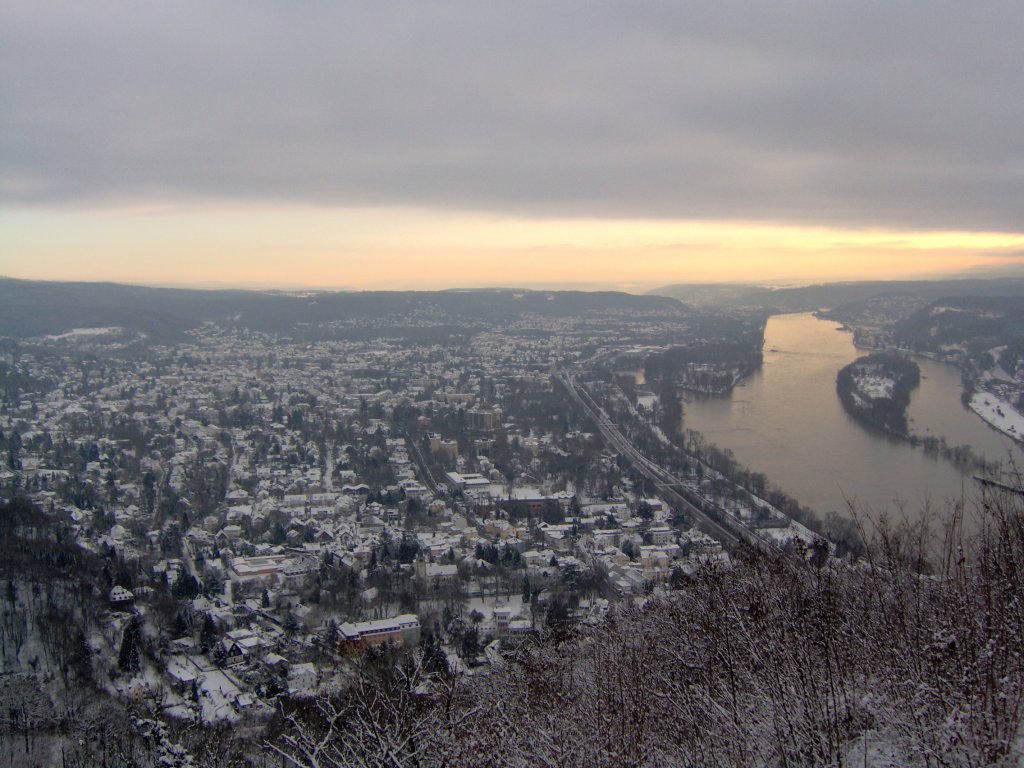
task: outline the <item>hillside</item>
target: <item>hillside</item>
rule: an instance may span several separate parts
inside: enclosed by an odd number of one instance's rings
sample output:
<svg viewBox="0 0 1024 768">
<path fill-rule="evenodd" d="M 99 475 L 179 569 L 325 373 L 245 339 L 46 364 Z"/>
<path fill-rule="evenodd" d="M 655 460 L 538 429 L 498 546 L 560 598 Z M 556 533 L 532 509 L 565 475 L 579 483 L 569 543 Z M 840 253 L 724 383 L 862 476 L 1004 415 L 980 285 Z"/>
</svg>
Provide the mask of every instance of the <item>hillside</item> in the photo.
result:
<svg viewBox="0 0 1024 768">
<path fill-rule="evenodd" d="M 696 306 L 714 305 L 723 308 L 755 307 L 770 309 L 780 312 L 805 312 L 826 308 L 833 309 L 885 297 L 909 297 L 916 301 L 930 302 L 945 296 L 989 296 L 1024 295 L 1024 279 L 991 280 L 987 279 L 965 279 L 934 281 L 875 281 L 841 282 L 782 288 L 736 284 L 672 284 L 653 290 L 650 294 L 672 297 Z"/>
<path fill-rule="evenodd" d="M 271 333 L 316 335 L 345 333 L 347 321 L 387 320 L 388 327 L 458 333 L 481 323 L 491 324 L 529 315 L 558 318 L 620 312 L 681 314 L 688 309 L 675 299 L 614 292 L 552 291 L 496 289 L 433 291 L 312 292 L 292 293 L 221 290 L 197 290 L 154 288 L 110 283 L 65 283 L 0 279 L 0 326 L 3 335 L 18 338 L 64 333 L 76 328 L 120 327 L 159 339 L 171 339 L 205 322 L 219 322 Z"/>
<path fill-rule="evenodd" d="M 1005 295 L 996 297 L 955 296 L 936 301 L 920 309 L 894 326 L 894 337 L 902 345 L 920 351 L 938 352 L 947 347 L 962 346 L 982 350 L 1024 340 L 1024 297 Z"/>
<path fill-rule="evenodd" d="M 730 567 L 709 565 L 677 583 L 675 592 L 620 611 L 570 641 L 523 649 L 518 656 L 487 674 L 454 681 L 426 683 L 415 665 L 385 677 L 383 700 L 367 673 L 354 692 L 316 710 L 300 709 L 274 746 L 307 766 L 330 711 L 338 713 L 329 757 L 318 765 L 347 765 L 343 755 L 363 755 L 371 763 L 390 755 L 397 765 L 477 766 L 483 753 L 497 765 L 638 766 L 860 765 L 941 766 L 1019 765 L 1024 753 L 1020 722 L 1024 713 L 1024 613 L 1020 604 L 1024 572 L 1024 538 L 1019 497 L 990 497 L 984 541 L 949 541 L 960 559 L 925 575 L 921 532 L 881 530 L 866 561 L 856 564 L 811 558 L 743 556 Z"/>
<path fill-rule="evenodd" d="M 673 590 L 612 612 L 604 621 L 571 634 L 551 630 L 478 674 L 456 677 L 443 671 L 429 637 L 410 653 L 384 647 L 340 667 L 347 684 L 315 699 L 285 698 L 273 719 L 244 721 L 228 729 L 159 719 L 151 699 L 118 703 L 93 685 L 116 670 L 97 670 L 86 654 L 69 675 L 47 682 L 44 669 L 10 667 L 3 692 L 12 714 L 0 730 L 0 744 L 24 764 L 43 765 L 77 742 L 80 755 L 66 765 L 196 766 L 269 768 L 284 763 L 297 766 L 412 765 L 479 766 L 484 754 L 489 765 L 636 766 L 859 765 L 942 766 L 1016 766 L 1024 755 L 1021 722 L 1024 715 L 1024 530 L 1020 497 L 1008 492 L 988 498 L 981 540 L 948 540 L 956 555 L 931 568 L 923 555 L 931 545 L 923 531 L 880 529 L 862 562 L 830 560 L 825 552 L 792 552 L 788 555 L 741 554 L 731 565 L 711 562 L 673 581 Z M 20 546 L 47 528 L 41 516 L 10 506 L 0 511 Z M 17 580 L 19 626 L 33 627 L 46 608 Z M 58 542 L 36 546 L 45 556 L 82 557 Z M 74 717 L 61 701 L 88 701 L 89 718 Z M 87 591 L 97 576 L 71 577 Z M 29 579 L 38 569 L 23 564 Z"/>
</svg>

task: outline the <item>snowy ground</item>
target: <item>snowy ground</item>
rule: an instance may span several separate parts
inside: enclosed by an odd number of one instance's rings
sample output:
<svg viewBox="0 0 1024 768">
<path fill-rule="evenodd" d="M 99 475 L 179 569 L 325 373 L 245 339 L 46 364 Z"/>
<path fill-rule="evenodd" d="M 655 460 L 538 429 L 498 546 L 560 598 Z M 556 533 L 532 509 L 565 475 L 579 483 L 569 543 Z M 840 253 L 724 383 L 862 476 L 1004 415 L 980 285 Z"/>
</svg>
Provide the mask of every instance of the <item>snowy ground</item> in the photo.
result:
<svg viewBox="0 0 1024 768">
<path fill-rule="evenodd" d="M 650 393 L 646 393 L 637 395 L 637 405 L 649 409 L 653 408 L 654 404 L 658 402 L 658 396 Z"/>
<path fill-rule="evenodd" d="M 788 527 L 782 528 L 767 528 L 759 529 L 759 532 L 781 545 L 793 539 L 800 539 L 809 546 L 819 537 L 815 533 L 796 521 L 791 521 Z"/>
<path fill-rule="evenodd" d="M 896 746 L 896 741 L 894 737 L 872 730 L 865 732 L 859 737 L 848 742 L 845 764 L 852 766 L 868 766 L 872 768 L 888 768 L 906 763 L 907 755 Z"/>
<path fill-rule="evenodd" d="M 971 397 L 970 408 L 988 423 L 1000 431 L 1018 440 L 1024 440 L 1024 416 L 1008 403 L 987 392 L 977 392 Z"/>
<path fill-rule="evenodd" d="M 857 389 L 870 399 L 892 398 L 895 381 L 891 378 L 873 375 L 864 375 L 856 377 L 855 382 Z"/>
<path fill-rule="evenodd" d="M 48 340 L 58 340 L 76 337 L 96 336 L 117 333 L 123 330 L 119 327 L 97 327 L 93 328 L 75 328 L 70 331 L 63 334 L 44 336 Z"/>
<path fill-rule="evenodd" d="M 212 667 L 201 671 L 198 679 L 200 694 L 200 702 L 202 709 L 202 719 L 206 722 L 212 722 L 218 720 L 238 720 L 238 715 L 231 703 L 241 694 L 241 690 L 229 674 L 224 671 Z"/>
<path fill-rule="evenodd" d="M 498 599 L 493 596 L 470 598 L 467 602 L 465 614 L 467 616 L 474 610 L 479 611 L 484 617 L 483 623 L 493 624 L 493 612 L 495 608 L 507 608 L 511 610 L 513 616 L 523 611 L 522 594 L 512 594 L 506 597 L 503 593 Z M 528 606 L 526 612 L 526 617 L 530 616 Z"/>
</svg>

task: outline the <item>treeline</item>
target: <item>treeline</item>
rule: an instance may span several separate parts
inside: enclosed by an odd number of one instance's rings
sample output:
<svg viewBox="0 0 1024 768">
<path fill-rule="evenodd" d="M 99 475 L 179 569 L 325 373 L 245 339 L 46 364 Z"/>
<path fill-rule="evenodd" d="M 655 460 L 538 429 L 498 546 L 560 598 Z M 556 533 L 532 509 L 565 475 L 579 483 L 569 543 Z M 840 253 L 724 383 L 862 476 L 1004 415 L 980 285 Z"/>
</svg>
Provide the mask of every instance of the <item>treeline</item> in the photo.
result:
<svg viewBox="0 0 1024 768">
<path fill-rule="evenodd" d="M 920 370 L 915 362 L 899 354 L 886 352 L 865 356 L 842 368 L 837 375 L 837 393 L 845 409 L 854 417 L 882 430 L 906 437 L 909 433 L 906 410 L 909 405 L 911 392 L 920 384 Z M 893 383 L 891 394 L 883 397 L 871 397 L 860 389 L 857 379 L 864 374 L 891 379 Z"/>
<path fill-rule="evenodd" d="M 96 638 L 103 635 L 110 618 L 105 592 L 121 580 L 123 564 L 120 560 L 81 549 L 61 515 L 47 514 L 22 498 L 0 503 L 0 709 L 0 755 L 6 764 L 24 766 L 145 766 L 158 764 L 145 758 L 152 752 L 135 730 L 130 708 L 103 691 L 102 659 L 97 658 Z"/>
<path fill-rule="evenodd" d="M 95 553 L 79 546 L 61 512 L 46 512 L 21 497 L 0 503 L 0 713 L 0 763 L 27 768 L 95 768 L 186 768 L 263 765 L 256 746 L 264 724 L 256 722 L 241 726 L 161 721 L 161 695 L 121 698 L 111 694 L 110 682 L 117 676 L 147 666 L 158 670 L 163 638 L 197 633 L 204 651 L 214 643 L 217 635 L 209 616 L 181 605 L 174 597 L 194 597 L 198 585 L 187 573 L 149 598 L 146 611 L 158 636 L 143 631 L 140 615 L 113 612 L 106 597 L 112 585 L 131 586 L 134 566 L 107 548 Z"/>
<path fill-rule="evenodd" d="M 1005 295 L 1001 296 L 952 296 L 938 300 L 920 309 L 907 318 L 897 323 L 894 329 L 894 338 L 899 345 L 918 351 L 939 351 L 949 345 L 966 345 L 972 358 L 976 357 L 984 351 L 1020 341 L 1024 336 L 1024 297 Z"/>
<path fill-rule="evenodd" d="M 650 355 L 645 361 L 644 369 L 647 382 L 670 383 L 698 391 L 725 392 L 731 389 L 738 377 L 748 375 L 761 366 L 763 359 L 760 337 L 752 340 L 748 339 L 709 342 L 671 348 L 663 352 Z"/>
</svg>

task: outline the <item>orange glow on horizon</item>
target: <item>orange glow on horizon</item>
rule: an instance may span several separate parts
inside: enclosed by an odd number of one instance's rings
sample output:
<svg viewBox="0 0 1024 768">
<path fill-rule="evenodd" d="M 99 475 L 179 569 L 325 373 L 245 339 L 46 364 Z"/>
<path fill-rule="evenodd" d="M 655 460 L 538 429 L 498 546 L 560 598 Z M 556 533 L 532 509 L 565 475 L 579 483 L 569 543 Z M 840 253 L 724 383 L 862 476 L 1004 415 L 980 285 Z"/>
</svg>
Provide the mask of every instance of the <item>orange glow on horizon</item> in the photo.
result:
<svg viewBox="0 0 1024 768">
<path fill-rule="evenodd" d="M 815 281 L 933 277 L 985 267 L 1018 265 L 1024 258 L 1024 233 L 874 230 L 752 222 L 542 219 L 402 209 L 325 209 L 213 207 L 201 209 L 164 208 L 66 212 L 28 210 L 0 212 L 5 244 L 0 252 L 0 273 L 13 277 L 59 280 L 105 280 L 134 283 L 382 289 L 435 288 L 494 285 L 601 284 L 647 288 L 675 282 L 718 282 Z"/>
</svg>

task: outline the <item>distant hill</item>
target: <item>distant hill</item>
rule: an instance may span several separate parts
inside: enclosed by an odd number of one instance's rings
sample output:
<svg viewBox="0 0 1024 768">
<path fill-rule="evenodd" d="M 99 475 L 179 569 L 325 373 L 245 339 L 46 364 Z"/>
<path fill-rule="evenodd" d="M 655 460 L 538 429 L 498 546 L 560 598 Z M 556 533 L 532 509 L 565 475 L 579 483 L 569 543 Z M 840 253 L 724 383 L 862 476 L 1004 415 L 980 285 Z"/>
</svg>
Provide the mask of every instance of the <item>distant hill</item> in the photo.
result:
<svg viewBox="0 0 1024 768">
<path fill-rule="evenodd" d="M 948 345 L 952 346 L 970 344 L 980 350 L 1021 342 L 1024 338 L 1024 297 L 1017 296 L 995 297 L 958 296 L 939 300 L 915 312 L 894 326 L 895 339 L 906 347 L 923 351 L 937 351 Z"/>
<path fill-rule="evenodd" d="M 797 312 L 836 308 L 855 302 L 864 302 L 881 297 L 900 295 L 911 296 L 930 302 L 948 296 L 1024 296 L 1024 279 L 1013 278 L 1009 279 L 978 279 L 923 281 L 872 281 L 827 283 L 797 287 L 775 288 L 754 285 L 732 284 L 677 284 L 664 286 L 649 292 L 649 294 L 671 297 L 698 307 L 713 306 L 720 308 L 758 307 L 785 312 Z"/>
<path fill-rule="evenodd" d="M 388 318 L 388 324 L 406 323 L 409 328 L 490 324 L 532 314 L 556 318 L 617 311 L 681 313 L 688 309 L 671 297 L 641 296 L 618 292 L 546 291 L 499 289 L 433 291 L 313 292 L 294 293 L 232 290 L 198 290 L 145 287 L 112 283 L 58 282 L 28 281 L 0 278 L 0 335 L 19 338 L 64 333 L 74 328 L 119 326 L 162 339 L 175 338 L 188 329 L 206 322 L 232 323 L 255 330 L 278 333 L 310 333 L 310 327 L 323 327 L 327 324 Z"/>
</svg>

